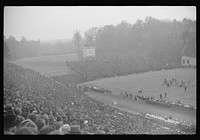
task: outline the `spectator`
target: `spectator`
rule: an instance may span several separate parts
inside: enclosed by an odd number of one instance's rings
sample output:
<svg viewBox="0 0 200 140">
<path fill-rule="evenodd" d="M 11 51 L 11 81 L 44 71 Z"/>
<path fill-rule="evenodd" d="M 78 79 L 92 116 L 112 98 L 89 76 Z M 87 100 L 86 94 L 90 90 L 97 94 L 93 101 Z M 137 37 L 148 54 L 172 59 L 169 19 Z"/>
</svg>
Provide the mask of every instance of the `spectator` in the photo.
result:
<svg viewBox="0 0 200 140">
<path fill-rule="evenodd" d="M 6 112 L 4 115 L 4 129 L 8 130 L 10 128 L 15 126 L 16 116 L 13 110 L 11 109 L 8 110 L 8 108 Z"/>
<path fill-rule="evenodd" d="M 69 133 L 72 134 L 79 134 L 84 133 L 80 130 L 80 126 L 78 125 L 72 125 L 70 128 L 70 129 Z"/>
<path fill-rule="evenodd" d="M 35 124 L 38 120 L 38 115 L 34 113 L 32 113 L 28 115 L 27 118 L 28 119 L 32 120 Z"/>
<path fill-rule="evenodd" d="M 63 132 L 59 130 L 55 130 L 49 133 L 51 135 L 63 135 Z"/>
<path fill-rule="evenodd" d="M 18 115 L 22 114 L 22 112 L 21 108 L 17 107 L 15 109 L 15 114 Z"/>
<path fill-rule="evenodd" d="M 23 126 L 25 127 L 21 127 L 18 129 L 17 130 L 15 134 L 16 135 L 36 135 L 37 133 L 37 129 L 36 129 L 32 127 L 27 127 Z"/>
<path fill-rule="evenodd" d="M 46 126 L 49 122 L 49 116 L 47 114 L 43 114 L 42 116 L 41 114 L 41 118 L 45 120 L 45 121 Z"/>
<path fill-rule="evenodd" d="M 39 134 L 42 135 L 46 135 L 53 131 L 54 130 L 51 126 L 47 125 L 49 126 L 45 126 L 39 130 Z"/>
<path fill-rule="evenodd" d="M 15 124 L 15 125 L 17 128 L 20 124 L 22 122 L 26 119 L 25 118 L 19 115 L 16 117 Z"/>
<path fill-rule="evenodd" d="M 54 122 L 53 127 L 54 125 L 55 130 L 59 130 L 63 125 L 63 122 L 61 121 L 59 122 Z"/>
<path fill-rule="evenodd" d="M 38 130 L 37 125 L 31 120 L 29 119 L 27 119 L 23 121 L 19 124 L 18 128 L 25 127 L 31 127 L 35 129 L 37 132 Z"/>
<path fill-rule="evenodd" d="M 49 120 L 49 124 L 51 125 L 56 121 L 53 115 L 50 115 L 48 116 Z"/>
<path fill-rule="evenodd" d="M 60 121 L 62 121 L 62 117 L 59 115 L 57 115 L 57 119 L 58 123 Z"/>
<path fill-rule="evenodd" d="M 63 134 L 69 133 L 71 128 L 70 129 L 70 125 L 66 124 L 64 124 L 61 128 L 60 130 L 64 133 Z"/>
<path fill-rule="evenodd" d="M 26 119 L 29 114 L 30 113 L 28 108 L 22 108 L 22 112 L 21 116 L 22 116 Z"/>
<path fill-rule="evenodd" d="M 39 130 L 45 126 L 46 124 L 45 125 L 45 120 L 39 117 L 36 123 L 35 124 L 37 125 L 38 129 Z"/>
</svg>

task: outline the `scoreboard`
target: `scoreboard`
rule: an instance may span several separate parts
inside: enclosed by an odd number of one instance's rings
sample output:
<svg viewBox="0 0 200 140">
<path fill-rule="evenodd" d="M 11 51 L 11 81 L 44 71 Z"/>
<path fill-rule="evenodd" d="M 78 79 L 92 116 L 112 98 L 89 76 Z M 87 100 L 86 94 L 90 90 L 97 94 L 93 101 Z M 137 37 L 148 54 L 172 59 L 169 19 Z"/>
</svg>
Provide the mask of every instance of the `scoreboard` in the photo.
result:
<svg viewBox="0 0 200 140">
<path fill-rule="evenodd" d="M 88 57 L 95 57 L 95 47 L 91 46 L 86 45 L 88 46 L 84 45 L 83 50 L 83 58 Z"/>
</svg>

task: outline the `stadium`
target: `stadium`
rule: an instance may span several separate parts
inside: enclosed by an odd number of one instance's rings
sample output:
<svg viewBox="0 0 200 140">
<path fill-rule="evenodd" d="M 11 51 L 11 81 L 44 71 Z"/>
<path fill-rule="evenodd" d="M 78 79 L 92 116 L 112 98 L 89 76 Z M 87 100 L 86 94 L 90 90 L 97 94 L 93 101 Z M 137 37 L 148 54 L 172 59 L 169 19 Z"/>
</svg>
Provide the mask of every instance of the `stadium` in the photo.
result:
<svg viewBox="0 0 200 140">
<path fill-rule="evenodd" d="M 123 22 L 115 26 L 105 26 L 100 28 L 96 33 L 94 38 L 91 30 L 85 34 L 88 38 L 81 40 L 78 32 L 75 32 L 73 51 L 62 53 L 64 49 L 52 54 L 51 50 L 48 55 L 43 55 L 36 49 L 36 45 L 41 46 L 40 41 L 17 41 L 12 38 L 5 39 L 4 46 L 8 45 L 10 50 L 9 52 L 13 58 L 10 60 L 4 56 L 3 104 L 4 122 L 3 127 L 4 135 L 121 135 L 178 135 L 182 134 L 187 135 L 192 135 L 196 134 L 197 108 L 196 81 L 196 33 L 193 28 L 194 21 L 185 19 L 179 22 L 158 20 L 150 17 L 143 22 L 138 21 L 133 25 Z M 11 54 L 17 50 L 15 44 L 19 45 L 18 48 L 27 51 L 27 56 L 22 56 L 23 52 L 15 55 Z M 62 43 L 55 43 L 55 47 L 62 48 Z"/>
<path fill-rule="evenodd" d="M 59 71 L 53 73 L 40 69 L 40 73 L 30 69 L 36 69 L 39 64 L 37 58 L 15 62 L 17 65 L 7 62 L 4 63 L 4 99 L 5 109 L 10 108 L 14 108 L 21 113 L 24 118 L 31 118 L 24 112 L 24 108 L 28 108 L 29 113 L 33 111 L 41 113 L 41 117 L 46 115 L 54 118 L 52 122 L 48 119 L 48 123 L 53 125 L 56 120 L 59 122 L 61 118 L 63 123 L 72 126 L 77 125 L 81 128 L 81 133 L 86 134 L 191 134 L 195 133 L 196 129 L 196 69 L 192 68 L 176 68 L 168 66 L 158 65 L 150 61 L 145 63 L 145 59 L 139 58 L 141 62 L 134 66 L 130 67 L 128 63 L 133 64 L 136 58 L 128 55 L 121 63 L 117 62 L 121 69 L 115 68 L 115 58 L 108 58 L 104 61 L 97 59 L 91 58 L 75 61 L 79 59 L 70 53 L 67 63 L 63 58 L 62 63 L 65 68 L 65 74 Z M 52 65 L 46 64 L 46 69 L 50 69 L 57 62 L 61 63 L 61 59 L 55 60 L 55 56 L 51 61 Z M 183 81 L 189 85 L 186 93 L 182 84 Z M 161 99 L 159 94 L 163 94 Z M 48 128 L 49 131 L 54 128 Z M 164 97 L 165 92 L 168 94 Z M 145 67 L 138 65 L 145 65 Z M 89 123 L 84 124 L 85 121 Z M 30 125 L 28 122 L 26 125 Z M 46 63 L 41 61 L 41 63 Z"/>
</svg>

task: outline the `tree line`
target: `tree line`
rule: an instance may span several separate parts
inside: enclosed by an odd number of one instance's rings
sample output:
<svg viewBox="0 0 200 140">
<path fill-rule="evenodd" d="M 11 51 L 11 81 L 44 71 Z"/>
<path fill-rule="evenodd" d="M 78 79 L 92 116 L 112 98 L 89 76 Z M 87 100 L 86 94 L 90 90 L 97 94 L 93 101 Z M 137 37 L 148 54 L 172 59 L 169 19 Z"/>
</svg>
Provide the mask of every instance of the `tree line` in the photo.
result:
<svg viewBox="0 0 200 140">
<path fill-rule="evenodd" d="M 162 63 L 180 63 L 181 59 L 181 54 L 183 47 L 184 42 L 191 32 L 196 32 L 196 21 L 189 19 L 185 18 L 179 21 L 175 19 L 173 20 L 161 20 L 151 17 L 147 17 L 143 20 L 139 19 L 133 24 L 123 21 L 116 26 L 112 25 L 107 25 L 100 27 L 92 27 L 89 29 L 82 35 L 80 31 L 75 31 L 72 40 L 64 42 L 48 43 L 43 43 L 39 40 L 35 41 L 31 40 L 28 40 L 23 36 L 19 42 L 12 35 L 8 38 L 4 38 L 4 57 L 9 58 L 13 60 L 20 59 L 26 57 L 32 57 L 41 55 L 56 54 L 63 54 L 69 52 L 81 52 L 80 50 L 83 44 L 89 44 L 95 47 L 97 57 L 104 55 L 107 53 L 118 53 L 122 54 L 131 53 L 138 55 L 139 54 L 144 56 L 153 59 Z M 195 39 L 192 39 L 194 43 L 196 40 L 196 33 L 195 35 Z"/>
<path fill-rule="evenodd" d="M 151 17 L 146 17 L 144 21 L 139 19 L 133 24 L 127 23 L 129 22 L 123 21 L 116 26 L 110 25 L 106 25 L 102 27 L 92 27 L 82 35 L 80 31 L 76 31 L 74 35 L 74 40 L 83 40 L 87 43 L 93 45 L 96 49 L 97 57 L 102 55 L 100 54 L 111 53 L 120 53 L 120 54 L 132 53 L 138 55 L 138 54 L 149 57 L 162 63 L 180 63 L 181 59 L 181 54 L 183 46 L 185 40 L 192 32 L 196 32 L 196 21 L 190 19 L 184 18 L 183 20 L 179 21 L 175 19 L 171 20 L 165 19 L 166 20 L 161 20 Z M 196 42 L 196 33 L 195 34 L 195 39 L 191 39 Z"/>
<path fill-rule="evenodd" d="M 16 60 L 28 57 L 35 57 L 49 55 L 56 55 L 68 53 L 75 52 L 74 46 L 72 41 L 70 40 L 60 41 L 60 40 L 52 42 L 51 41 L 43 42 L 39 41 L 41 40 L 34 41 L 36 40 L 29 40 L 23 36 L 22 36 L 20 41 L 16 40 L 14 36 L 10 35 L 7 39 L 4 35 L 4 58 L 7 60 Z"/>
</svg>

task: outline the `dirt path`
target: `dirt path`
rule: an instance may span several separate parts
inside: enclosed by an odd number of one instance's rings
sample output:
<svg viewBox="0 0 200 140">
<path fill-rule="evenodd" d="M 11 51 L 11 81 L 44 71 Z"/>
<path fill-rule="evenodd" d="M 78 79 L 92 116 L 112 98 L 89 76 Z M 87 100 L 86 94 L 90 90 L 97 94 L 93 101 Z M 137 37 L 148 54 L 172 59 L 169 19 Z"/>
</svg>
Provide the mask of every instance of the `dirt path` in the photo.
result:
<svg viewBox="0 0 200 140">
<path fill-rule="evenodd" d="M 196 112 L 194 111 L 187 111 L 173 108 L 163 107 L 162 107 L 155 105 L 148 104 L 143 101 L 140 100 L 136 101 L 133 99 L 123 99 L 123 97 L 118 95 L 113 94 L 109 94 L 103 93 L 105 94 L 94 92 L 87 92 L 88 95 L 102 102 L 107 104 L 112 105 L 112 102 L 115 101 L 117 102 L 117 105 L 114 105 L 117 107 L 124 110 L 134 113 L 148 113 L 157 115 L 162 117 L 171 115 L 172 117 L 177 119 L 180 121 L 185 121 L 196 125 Z"/>
</svg>

